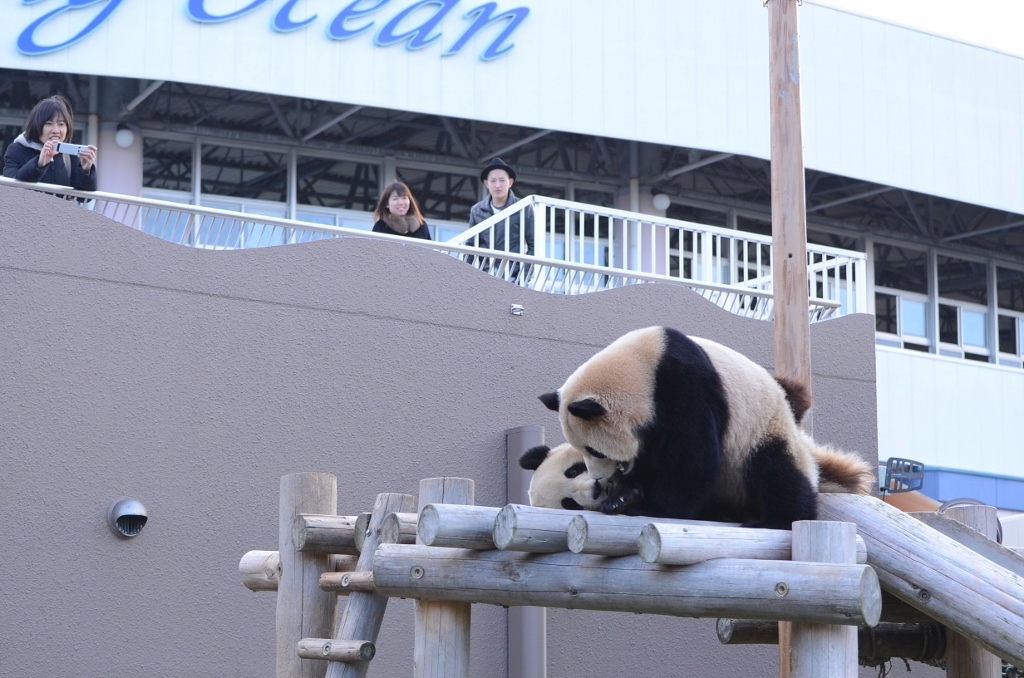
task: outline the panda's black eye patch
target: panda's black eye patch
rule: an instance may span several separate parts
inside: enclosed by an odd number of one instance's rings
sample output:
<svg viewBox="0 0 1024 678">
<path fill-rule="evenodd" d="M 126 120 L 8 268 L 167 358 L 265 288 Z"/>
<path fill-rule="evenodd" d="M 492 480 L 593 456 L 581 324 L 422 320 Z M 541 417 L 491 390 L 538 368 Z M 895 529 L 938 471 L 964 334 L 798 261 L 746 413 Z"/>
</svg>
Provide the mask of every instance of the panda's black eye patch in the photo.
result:
<svg viewBox="0 0 1024 678">
<path fill-rule="evenodd" d="M 586 466 L 584 462 L 577 462 L 567 469 L 564 473 L 565 477 L 570 479 L 578 477 L 582 473 L 586 471 Z"/>
<path fill-rule="evenodd" d="M 567 497 L 562 499 L 561 503 L 563 508 L 569 510 L 583 510 L 583 506 L 571 498 Z"/>
<path fill-rule="evenodd" d="M 605 455 L 598 452 L 589 446 L 585 448 L 587 453 L 596 458 L 601 459 L 605 459 L 606 457 Z"/>
</svg>

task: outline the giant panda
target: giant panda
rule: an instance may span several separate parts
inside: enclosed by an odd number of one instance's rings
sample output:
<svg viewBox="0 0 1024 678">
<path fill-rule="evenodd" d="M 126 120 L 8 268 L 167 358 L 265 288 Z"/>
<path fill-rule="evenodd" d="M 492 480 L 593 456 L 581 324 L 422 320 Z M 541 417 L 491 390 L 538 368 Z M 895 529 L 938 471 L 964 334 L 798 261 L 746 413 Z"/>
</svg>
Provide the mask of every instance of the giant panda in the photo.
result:
<svg viewBox="0 0 1024 678">
<path fill-rule="evenodd" d="M 520 457 L 519 464 L 523 469 L 535 471 L 528 492 L 531 506 L 577 510 L 600 510 L 600 502 L 594 499 L 594 480 L 588 475 L 583 453 L 566 443 L 552 449 L 545 445 L 536 446 L 529 449 Z"/>
<path fill-rule="evenodd" d="M 820 474 L 813 440 L 799 429 L 794 411 L 805 410 L 809 403 L 789 401 L 785 388 L 761 367 L 739 353 L 710 340 L 686 336 L 671 328 L 650 327 L 625 334 L 579 367 L 558 391 L 540 396 L 547 408 L 557 411 L 566 441 L 583 452 L 593 495 L 603 512 L 663 517 L 738 521 L 748 526 L 788 528 L 794 520 L 815 519 Z M 819 453 L 842 455 L 839 476 L 845 474 L 849 491 L 864 491 L 870 480 L 857 490 L 849 480 L 854 476 L 871 477 L 870 467 L 855 457 L 822 446 Z"/>
</svg>

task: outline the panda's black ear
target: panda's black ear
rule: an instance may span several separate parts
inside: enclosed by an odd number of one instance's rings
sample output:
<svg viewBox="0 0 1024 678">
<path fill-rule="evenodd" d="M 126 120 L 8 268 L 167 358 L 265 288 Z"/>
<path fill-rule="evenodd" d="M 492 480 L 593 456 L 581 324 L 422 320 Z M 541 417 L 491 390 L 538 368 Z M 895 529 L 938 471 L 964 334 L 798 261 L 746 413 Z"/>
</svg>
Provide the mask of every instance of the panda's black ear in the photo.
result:
<svg viewBox="0 0 1024 678">
<path fill-rule="evenodd" d="M 519 458 L 519 464 L 523 469 L 530 470 L 536 470 L 543 462 L 546 458 L 550 450 L 549 446 L 543 445 L 539 445 L 529 449 Z"/>
<path fill-rule="evenodd" d="M 559 409 L 559 395 L 557 391 L 541 395 L 539 398 L 546 407 L 551 410 L 557 412 Z"/>
<path fill-rule="evenodd" d="M 607 411 L 602 405 L 592 398 L 588 398 L 568 404 L 567 408 L 570 413 L 579 418 L 589 421 L 605 415 Z"/>
</svg>

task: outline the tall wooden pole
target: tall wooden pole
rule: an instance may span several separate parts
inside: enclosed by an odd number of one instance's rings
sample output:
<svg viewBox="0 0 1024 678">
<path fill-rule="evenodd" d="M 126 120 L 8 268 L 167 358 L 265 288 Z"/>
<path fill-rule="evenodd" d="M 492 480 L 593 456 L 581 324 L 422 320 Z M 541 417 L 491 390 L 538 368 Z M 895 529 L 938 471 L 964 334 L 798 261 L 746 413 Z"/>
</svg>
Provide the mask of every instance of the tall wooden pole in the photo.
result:
<svg viewBox="0 0 1024 678">
<path fill-rule="evenodd" d="M 775 373 L 803 382 L 810 389 L 811 377 L 806 240 L 806 215 L 800 87 L 798 0 L 769 0 L 769 44 L 772 212 Z M 788 622 L 779 624 L 780 678 L 789 678 L 792 670 L 791 626 Z M 807 413 L 804 425 L 811 431 L 812 413 Z"/>
</svg>

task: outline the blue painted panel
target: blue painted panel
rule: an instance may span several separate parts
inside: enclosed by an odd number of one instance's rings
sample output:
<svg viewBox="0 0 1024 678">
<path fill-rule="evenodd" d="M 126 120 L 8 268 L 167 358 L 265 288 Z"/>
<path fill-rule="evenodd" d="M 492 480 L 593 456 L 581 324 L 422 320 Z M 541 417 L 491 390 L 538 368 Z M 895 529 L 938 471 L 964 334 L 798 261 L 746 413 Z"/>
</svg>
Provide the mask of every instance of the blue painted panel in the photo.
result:
<svg viewBox="0 0 1024 678">
<path fill-rule="evenodd" d="M 946 470 L 926 469 L 922 493 L 938 501 L 943 502 L 959 498 L 971 498 L 1001 509 L 1024 511 L 1024 479 L 979 475 Z"/>
</svg>

